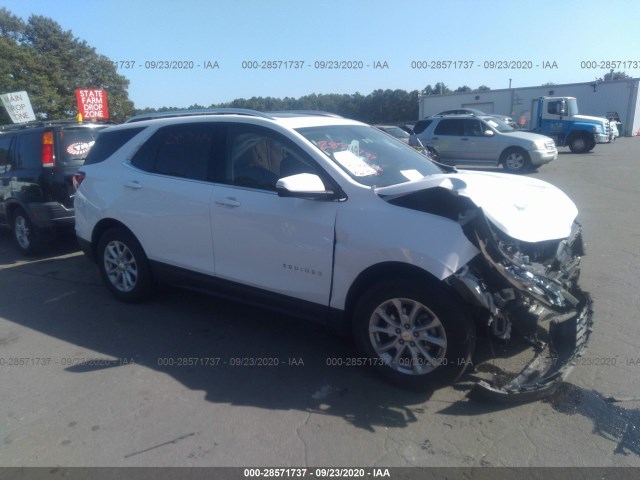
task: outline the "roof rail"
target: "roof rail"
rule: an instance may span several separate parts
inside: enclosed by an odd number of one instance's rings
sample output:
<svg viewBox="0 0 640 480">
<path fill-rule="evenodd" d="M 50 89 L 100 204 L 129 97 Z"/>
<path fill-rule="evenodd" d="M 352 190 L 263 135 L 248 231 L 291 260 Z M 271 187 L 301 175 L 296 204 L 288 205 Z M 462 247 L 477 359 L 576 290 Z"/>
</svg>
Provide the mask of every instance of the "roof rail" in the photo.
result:
<svg viewBox="0 0 640 480">
<path fill-rule="evenodd" d="M 306 110 L 294 110 L 272 111 L 267 112 L 273 115 L 297 115 L 295 114 L 301 115 L 320 116 L 324 116 L 338 118 L 343 118 L 343 117 L 334 113 L 318 110 Z"/>
<path fill-rule="evenodd" d="M 50 126 L 63 125 L 91 125 L 112 124 L 115 122 L 107 120 L 99 122 L 89 121 L 79 122 L 74 119 L 59 119 L 57 120 L 38 120 L 27 122 L 14 124 L 0 125 L 0 131 L 9 131 Z"/>
<path fill-rule="evenodd" d="M 136 115 L 128 119 L 125 123 L 130 123 L 147 120 L 155 119 L 181 117 L 204 115 L 220 115 L 231 114 L 252 116 L 270 119 L 274 119 L 274 116 L 299 115 L 308 115 L 323 116 L 339 118 L 344 118 L 339 115 L 330 112 L 315 110 L 291 110 L 263 112 L 251 109 L 237 108 L 215 108 L 213 109 L 203 109 L 177 110 Z"/>
<path fill-rule="evenodd" d="M 447 113 L 443 114 L 433 115 L 433 117 L 440 117 L 459 116 L 470 116 L 475 117 L 477 116 L 475 113 L 471 112 L 467 113 Z"/>
<path fill-rule="evenodd" d="M 217 115 L 232 114 L 253 116 L 271 119 L 274 118 L 265 113 L 256 110 L 237 108 L 217 108 L 213 109 L 203 109 L 177 110 L 136 115 L 128 119 L 125 123 L 129 123 L 147 120 L 163 118 L 168 118 L 188 116 L 207 115 Z"/>
</svg>

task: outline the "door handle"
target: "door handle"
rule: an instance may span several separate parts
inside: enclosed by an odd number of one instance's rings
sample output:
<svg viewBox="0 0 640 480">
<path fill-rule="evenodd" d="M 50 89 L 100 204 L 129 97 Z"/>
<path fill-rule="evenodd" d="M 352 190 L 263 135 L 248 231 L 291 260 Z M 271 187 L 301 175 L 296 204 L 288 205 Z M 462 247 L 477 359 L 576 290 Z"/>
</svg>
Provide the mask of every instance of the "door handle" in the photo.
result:
<svg viewBox="0 0 640 480">
<path fill-rule="evenodd" d="M 432 140 L 437 140 L 440 138 L 438 137 L 432 137 Z"/>
<path fill-rule="evenodd" d="M 460 140 L 464 141 L 468 141 L 469 139 L 467 138 L 463 138 Z"/>
<path fill-rule="evenodd" d="M 231 198 L 227 197 L 229 198 L 219 199 L 215 200 L 215 203 L 218 205 L 230 207 L 237 207 L 241 206 L 241 203 L 234 198 Z"/>
<path fill-rule="evenodd" d="M 142 185 L 137 181 L 130 181 L 132 182 L 125 183 L 124 186 L 128 188 L 137 190 L 142 188 Z"/>
</svg>

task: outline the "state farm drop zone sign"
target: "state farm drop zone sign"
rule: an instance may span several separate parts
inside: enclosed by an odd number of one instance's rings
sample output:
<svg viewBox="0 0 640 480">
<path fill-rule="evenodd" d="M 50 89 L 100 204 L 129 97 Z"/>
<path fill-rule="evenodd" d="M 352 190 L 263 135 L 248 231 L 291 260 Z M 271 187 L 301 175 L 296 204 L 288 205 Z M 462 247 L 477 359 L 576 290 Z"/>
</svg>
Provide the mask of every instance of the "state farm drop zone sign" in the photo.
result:
<svg viewBox="0 0 640 480">
<path fill-rule="evenodd" d="M 89 90 L 76 89 L 76 96 L 79 114 L 80 113 L 84 119 L 105 119 L 109 118 L 107 95 L 105 90 L 101 89 L 87 89 Z"/>
</svg>

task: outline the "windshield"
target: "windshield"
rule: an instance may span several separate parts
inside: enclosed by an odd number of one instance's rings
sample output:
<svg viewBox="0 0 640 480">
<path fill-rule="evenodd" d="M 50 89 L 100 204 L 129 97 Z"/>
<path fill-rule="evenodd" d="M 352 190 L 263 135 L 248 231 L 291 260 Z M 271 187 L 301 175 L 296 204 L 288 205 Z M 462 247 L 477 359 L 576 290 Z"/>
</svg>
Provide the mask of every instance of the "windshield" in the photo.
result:
<svg viewBox="0 0 640 480">
<path fill-rule="evenodd" d="M 407 132 L 402 129 L 398 127 L 383 127 L 385 128 L 380 128 L 384 131 L 385 131 L 393 136 L 397 138 L 409 138 L 410 136 Z"/>
<path fill-rule="evenodd" d="M 574 98 L 570 98 L 566 100 L 568 104 L 567 107 L 567 115 L 570 116 L 574 116 L 579 114 L 577 100 Z"/>
<path fill-rule="evenodd" d="M 356 125 L 329 126 L 301 128 L 296 130 L 314 144 L 353 179 L 362 185 L 382 187 L 419 179 L 425 176 L 439 173 L 443 171 L 426 157 L 407 145 L 372 127 Z"/>
<path fill-rule="evenodd" d="M 502 133 L 507 133 L 515 131 L 511 126 L 496 117 L 488 117 L 483 120 L 496 130 Z"/>
</svg>

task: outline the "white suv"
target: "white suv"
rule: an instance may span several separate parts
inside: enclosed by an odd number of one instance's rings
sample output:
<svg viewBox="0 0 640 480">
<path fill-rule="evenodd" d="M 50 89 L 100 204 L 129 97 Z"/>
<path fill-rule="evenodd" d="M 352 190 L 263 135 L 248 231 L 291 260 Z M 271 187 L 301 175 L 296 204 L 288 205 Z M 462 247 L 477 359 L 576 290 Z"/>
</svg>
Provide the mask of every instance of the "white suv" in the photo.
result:
<svg viewBox="0 0 640 480">
<path fill-rule="evenodd" d="M 501 386 L 482 381 L 476 391 L 497 398 L 528 398 L 550 391 L 564 378 L 585 346 L 592 322 L 591 299 L 577 285 L 582 242 L 575 204 L 556 187 L 535 179 L 491 173 L 458 172 L 453 168 L 438 165 L 402 142 L 370 126 L 333 115 L 294 113 L 262 113 L 244 110 L 218 110 L 198 115 L 174 114 L 149 120 L 133 121 L 103 130 L 76 179 L 76 232 L 83 251 L 97 263 L 107 288 L 122 301 L 139 301 L 148 297 L 157 281 L 196 288 L 278 309 L 352 331 L 362 354 L 357 364 L 371 365 L 397 384 L 411 388 L 430 388 L 455 379 L 472 363 L 478 327 L 505 341 L 527 342 L 535 347 L 535 359 L 524 373 Z"/>
</svg>

